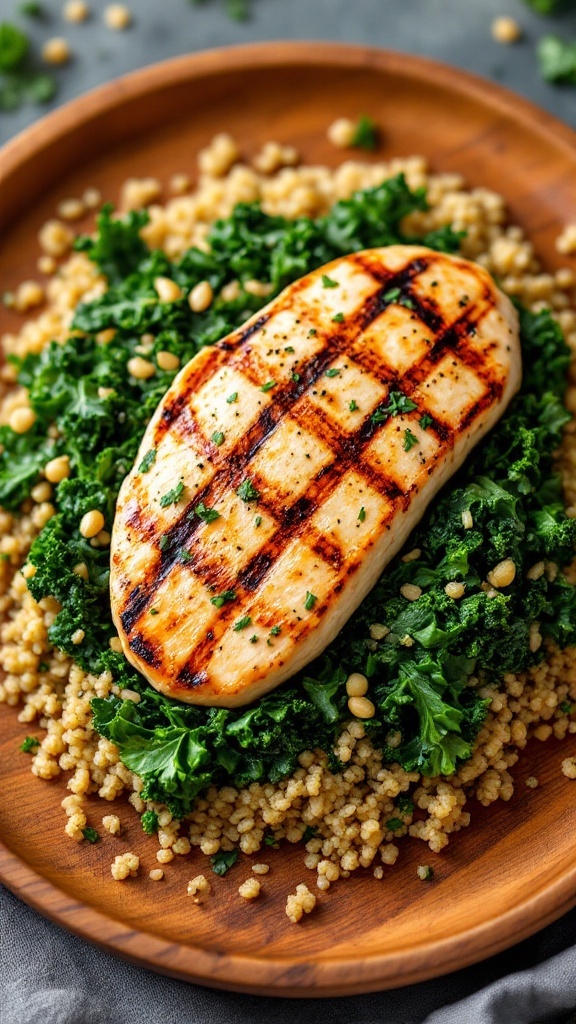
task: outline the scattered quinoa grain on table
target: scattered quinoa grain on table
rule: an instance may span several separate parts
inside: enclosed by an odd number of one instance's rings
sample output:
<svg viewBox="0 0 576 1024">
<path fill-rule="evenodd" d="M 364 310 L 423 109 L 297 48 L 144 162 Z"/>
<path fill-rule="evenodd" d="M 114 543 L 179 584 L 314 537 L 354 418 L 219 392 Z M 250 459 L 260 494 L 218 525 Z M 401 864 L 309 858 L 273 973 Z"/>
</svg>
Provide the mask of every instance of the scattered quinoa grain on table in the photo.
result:
<svg viewBox="0 0 576 1024">
<path fill-rule="evenodd" d="M 107 26 L 114 30 L 123 30 L 129 27 L 132 22 L 132 14 L 129 8 L 123 4 L 110 4 L 104 8 L 104 21 Z"/>
<path fill-rule="evenodd" d="M 434 873 L 433 868 L 428 865 L 420 865 L 417 869 L 417 875 L 420 880 L 432 880 Z"/>
<path fill-rule="evenodd" d="M 316 897 L 308 888 L 305 884 L 302 883 L 297 885 L 295 893 L 290 894 L 287 898 L 286 907 L 286 914 L 291 922 L 296 923 L 301 920 L 303 915 L 311 913 L 315 908 L 317 901 Z"/>
<path fill-rule="evenodd" d="M 193 902 L 199 905 L 206 901 L 206 899 L 211 895 L 211 885 L 203 874 L 200 874 L 188 882 L 187 889 L 187 894 L 193 898 Z"/>
<path fill-rule="evenodd" d="M 567 758 L 562 761 L 562 772 L 567 778 L 572 779 L 576 779 L 576 757 L 570 757 L 572 758 Z"/>
<path fill-rule="evenodd" d="M 328 138 L 331 143 L 338 148 L 347 148 L 352 145 L 355 137 L 356 127 L 353 121 L 348 118 L 339 118 L 332 123 L 329 127 L 327 133 Z"/>
<path fill-rule="evenodd" d="M 69 0 L 63 5 L 62 13 L 65 20 L 71 23 L 80 23 L 85 21 L 89 18 L 91 13 L 89 5 L 83 0 Z"/>
<path fill-rule="evenodd" d="M 42 47 L 42 58 L 45 63 L 52 65 L 62 65 L 69 62 L 72 55 L 70 46 L 66 39 L 62 37 L 53 37 L 45 42 Z"/>
<path fill-rule="evenodd" d="M 121 828 L 120 818 L 116 815 L 105 815 L 102 819 L 102 825 L 111 835 L 119 835 Z"/>
<path fill-rule="evenodd" d="M 129 851 L 128 853 L 117 855 L 114 860 L 111 866 L 111 873 L 113 878 L 118 881 L 123 880 L 129 877 L 135 877 L 138 871 L 140 863 L 139 856 Z"/>
<path fill-rule="evenodd" d="M 507 16 L 500 16 L 493 20 L 491 28 L 491 33 L 494 40 L 503 44 L 511 44 L 516 42 L 522 37 L 522 30 L 520 25 L 514 18 Z"/>
<path fill-rule="evenodd" d="M 261 888 L 260 882 L 255 878 L 248 878 L 239 886 L 238 891 L 239 894 L 243 899 L 250 900 L 257 898 L 260 894 Z"/>
</svg>

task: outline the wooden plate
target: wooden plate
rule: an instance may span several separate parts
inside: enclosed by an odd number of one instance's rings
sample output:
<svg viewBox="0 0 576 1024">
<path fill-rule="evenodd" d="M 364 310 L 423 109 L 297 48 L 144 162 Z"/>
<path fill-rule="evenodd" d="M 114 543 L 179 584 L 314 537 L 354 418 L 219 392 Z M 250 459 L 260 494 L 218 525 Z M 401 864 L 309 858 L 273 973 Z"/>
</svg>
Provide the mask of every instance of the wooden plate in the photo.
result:
<svg viewBox="0 0 576 1024">
<path fill-rule="evenodd" d="M 453 837 L 443 857 L 432 856 L 422 843 L 403 844 L 399 862 L 379 883 L 369 874 L 342 882 L 320 897 L 316 911 L 296 927 L 284 915 L 286 893 L 314 876 L 302 866 L 302 848 L 265 852 L 272 869 L 264 881 L 262 897 L 251 906 L 239 898 L 236 887 L 251 873 L 246 859 L 223 879 L 212 876 L 214 898 L 203 907 L 195 907 L 186 895 L 186 882 L 207 863 L 199 852 L 170 865 L 161 884 L 150 881 L 147 873 L 155 864 L 156 841 L 144 836 L 131 808 L 120 808 L 125 832 L 118 838 L 107 835 L 96 846 L 76 846 L 63 833 L 64 778 L 47 785 L 35 779 L 18 747 L 26 730 L 12 709 L 0 707 L 0 878 L 19 896 L 56 922 L 108 950 L 146 967 L 187 980 L 242 991 L 289 996 L 351 994 L 412 983 L 460 968 L 511 945 L 558 917 L 576 903 L 576 872 L 573 841 L 576 813 L 573 785 L 560 773 L 561 758 L 576 754 L 576 739 L 534 745 L 514 771 L 517 792 L 512 802 L 474 811 L 473 826 Z M 576 137 L 569 129 L 513 95 L 480 80 L 418 58 L 340 45 L 282 43 L 250 46 L 171 60 L 106 86 L 56 112 L 9 144 L 0 156 L 0 277 L 4 291 L 35 272 L 38 230 L 60 200 L 93 185 L 114 200 L 125 177 L 154 174 L 166 182 L 171 173 L 194 169 L 196 152 L 219 129 L 233 132 L 249 156 L 268 138 L 297 144 L 306 161 L 334 164 L 343 157 L 326 142 L 326 127 L 336 116 L 370 114 L 384 127 L 384 156 L 424 154 L 436 170 L 462 172 L 471 184 L 493 188 L 507 196 L 512 219 L 526 229 L 550 270 L 560 264 L 553 242 L 562 223 L 576 220 Z M 109 875 L 113 855 L 133 849 L 141 854 L 141 877 L 119 884 Z M 437 880 L 427 884 L 416 879 L 416 866 L 432 862 Z M 89 801 L 89 822 L 98 826 L 107 806 L 97 799 Z M 526 789 L 525 778 L 535 773 L 541 784 L 535 791 Z M 3 330 L 16 326 L 17 318 L 3 311 Z"/>
</svg>

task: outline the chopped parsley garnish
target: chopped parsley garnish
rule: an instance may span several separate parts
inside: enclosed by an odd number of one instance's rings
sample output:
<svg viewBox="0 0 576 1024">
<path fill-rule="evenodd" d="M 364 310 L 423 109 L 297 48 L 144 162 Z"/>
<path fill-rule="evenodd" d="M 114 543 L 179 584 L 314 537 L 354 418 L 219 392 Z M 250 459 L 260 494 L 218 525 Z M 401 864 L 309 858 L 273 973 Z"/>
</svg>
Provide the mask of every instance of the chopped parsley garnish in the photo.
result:
<svg viewBox="0 0 576 1024">
<path fill-rule="evenodd" d="M 154 607 L 150 609 L 150 614 L 154 616 L 158 615 L 160 610 Z"/>
<path fill-rule="evenodd" d="M 378 146 L 378 130 L 373 120 L 368 115 L 362 115 L 357 122 L 351 144 L 354 148 L 361 148 L 367 150 L 375 150 Z"/>
<path fill-rule="evenodd" d="M 397 831 L 403 827 L 405 823 L 401 819 L 397 818 L 392 818 L 386 822 L 386 828 L 391 831 Z"/>
<path fill-rule="evenodd" d="M 263 522 L 262 516 L 258 515 L 255 517 L 254 524 L 257 529 Z"/>
<path fill-rule="evenodd" d="M 250 478 L 246 478 L 236 490 L 236 494 L 245 502 L 258 501 L 260 497 L 260 492 L 255 487 Z"/>
<path fill-rule="evenodd" d="M 402 814 L 412 814 L 414 810 L 414 803 L 409 794 L 400 794 L 396 800 L 396 804 L 398 811 Z"/>
<path fill-rule="evenodd" d="M 328 378 L 333 378 L 340 375 L 340 369 L 336 368 L 332 368 L 328 370 L 327 370 L 325 374 Z"/>
<path fill-rule="evenodd" d="M 324 273 L 322 276 L 322 288 L 335 288 L 339 286 L 339 282 L 334 280 Z"/>
<path fill-rule="evenodd" d="M 468 295 L 464 294 L 459 300 L 459 306 L 462 308 L 466 307 L 469 304 L 470 300 Z"/>
<path fill-rule="evenodd" d="M 304 606 L 306 610 L 312 610 L 318 598 L 311 592 L 307 591 Z"/>
<path fill-rule="evenodd" d="M 27 753 L 31 752 L 40 745 L 40 741 L 38 738 L 30 736 L 26 736 L 19 748 L 21 752 Z"/>
<path fill-rule="evenodd" d="M 87 826 L 81 830 L 83 835 L 86 840 L 92 844 L 97 843 L 101 838 L 98 832 L 94 828 Z"/>
<path fill-rule="evenodd" d="M 273 388 L 278 384 L 275 380 L 269 380 L 259 389 L 263 392 L 267 392 Z"/>
<path fill-rule="evenodd" d="M 391 391 L 388 396 L 389 402 L 387 408 L 390 415 L 397 415 L 407 413 L 416 409 L 418 405 L 401 392 L 397 391 Z"/>
<path fill-rule="evenodd" d="M 344 314 L 341 312 L 339 312 L 333 316 L 332 319 L 333 322 L 342 323 L 344 320 Z"/>
<path fill-rule="evenodd" d="M 148 472 L 156 460 L 156 449 L 150 449 L 144 456 L 138 467 L 138 471 L 141 473 L 145 473 Z"/>
<path fill-rule="evenodd" d="M 13 71 L 21 64 L 29 49 L 29 41 L 27 35 L 16 26 L 9 22 L 2 22 L 0 25 L 0 71 Z"/>
<path fill-rule="evenodd" d="M 235 591 L 231 590 L 227 590 L 211 598 L 210 601 L 215 607 L 220 608 L 224 606 L 227 602 L 231 602 L 237 600 L 237 595 Z"/>
<path fill-rule="evenodd" d="M 237 848 L 234 848 L 230 851 L 220 850 L 210 858 L 213 872 L 220 876 L 225 875 L 236 863 L 238 859 L 239 853 Z"/>
<path fill-rule="evenodd" d="M 317 335 L 317 329 L 313 328 L 310 328 L 308 332 L 308 337 L 313 337 Z"/>
<path fill-rule="evenodd" d="M 224 433 L 220 431 L 213 432 L 211 439 L 215 445 L 220 446 L 222 445 L 225 439 Z"/>
<path fill-rule="evenodd" d="M 226 401 L 229 405 L 230 404 L 237 402 L 238 398 L 238 392 L 234 392 L 229 396 L 227 397 Z"/>
<path fill-rule="evenodd" d="M 560 706 L 560 711 L 561 709 L 562 713 L 566 714 L 570 713 L 572 709 L 572 705 L 571 704 L 567 702 L 563 702 Z"/>
<path fill-rule="evenodd" d="M 270 635 L 275 636 L 279 635 L 281 631 L 281 627 L 280 625 L 276 625 L 270 629 Z"/>
<path fill-rule="evenodd" d="M 423 430 L 427 430 L 433 422 L 433 418 L 427 413 L 424 413 L 419 420 L 419 425 Z"/>
<path fill-rule="evenodd" d="M 359 407 L 358 408 L 357 402 L 353 399 L 352 399 L 349 404 L 349 411 L 354 412 L 352 411 L 357 411 Z"/>
<path fill-rule="evenodd" d="M 537 54 L 540 73 L 545 81 L 572 85 L 576 84 L 576 44 L 553 34 L 546 34 L 540 40 L 537 47 Z"/>
<path fill-rule="evenodd" d="M 177 504 L 181 499 L 184 489 L 184 484 L 181 479 L 178 484 L 164 495 L 160 500 L 160 507 L 167 507 L 173 504 Z"/>
<path fill-rule="evenodd" d="M 377 424 L 385 422 L 389 417 L 409 412 L 416 409 L 417 405 L 401 392 L 393 391 L 389 393 L 387 406 L 379 406 L 371 416 L 372 423 Z"/>
<path fill-rule="evenodd" d="M 396 301 L 400 298 L 401 294 L 401 290 L 398 286 L 394 288 L 390 289 L 385 293 L 383 297 L 385 302 L 392 303 Z"/>
<path fill-rule="evenodd" d="M 193 561 L 193 556 L 190 552 L 183 548 L 181 548 L 179 553 L 181 559 L 183 563 L 188 563 Z"/>
<path fill-rule="evenodd" d="M 404 438 L 403 447 L 404 451 L 409 452 L 413 447 L 419 443 L 418 439 L 409 428 L 406 428 L 404 432 Z"/>
<path fill-rule="evenodd" d="M 258 640 L 258 636 L 255 634 L 250 637 L 250 643 L 255 644 Z"/>
<path fill-rule="evenodd" d="M 301 379 L 301 375 L 297 372 L 293 372 L 291 376 L 291 378 L 294 383 L 298 383 Z"/>
<path fill-rule="evenodd" d="M 142 829 L 146 834 L 151 835 L 158 831 L 159 823 L 158 814 L 153 810 L 147 810 L 142 815 L 140 820 L 141 820 Z"/>
<path fill-rule="evenodd" d="M 159 540 L 159 547 L 161 551 L 165 550 L 169 544 L 169 537 L 167 534 L 163 534 Z"/>
<path fill-rule="evenodd" d="M 304 830 L 302 837 L 302 842 L 305 844 L 312 840 L 316 836 L 317 832 L 317 827 L 307 825 Z"/>
<path fill-rule="evenodd" d="M 250 625 L 252 621 L 251 616 L 247 615 L 237 621 L 233 626 L 233 630 L 238 632 Z"/>
<path fill-rule="evenodd" d="M 400 305 L 401 305 L 411 310 L 415 309 L 415 302 L 409 297 L 407 296 L 400 299 Z"/>
<path fill-rule="evenodd" d="M 362 523 L 365 521 L 366 517 L 366 512 L 364 507 L 362 506 L 360 509 L 358 516 L 358 521 Z"/>
<path fill-rule="evenodd" d="M 214 508 L 207 507 L 204 502 L 200 502 L 194 509 L 194 514 L 200 518 L 203 521 L 207 523 L 211 523 L 220 517 L 220 513 Z"/>
<path fill-rule="evenodd" d="M 269 847 L 277 848 L 279 844 L 278 840 L 276 839 L 274 835 L 269 833 L 265 833 L 264 838 L 264 844 Z"/>
<path fill-rule="evenodd" d="M 295 350 L 293 346 L 289 345 L 284 348 L 284 351 L 290 354 L 293 354 Z"/>
</svg>

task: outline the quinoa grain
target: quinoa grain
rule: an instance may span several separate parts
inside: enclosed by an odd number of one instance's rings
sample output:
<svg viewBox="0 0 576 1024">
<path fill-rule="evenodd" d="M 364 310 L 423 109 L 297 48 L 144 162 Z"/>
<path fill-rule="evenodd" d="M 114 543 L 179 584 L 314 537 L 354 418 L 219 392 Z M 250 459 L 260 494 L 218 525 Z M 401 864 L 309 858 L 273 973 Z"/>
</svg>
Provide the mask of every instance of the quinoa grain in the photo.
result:
<svg viewBox="0 0 576 1024">
<path fill-rule="evenodd" d="M 93 538 L 103 529 L 105 522 L 103 514 L 98 510 L 91 510 L 84 515 L 80 523 L 79 529 L 82 536 L 87 539 Z"/>
<path fill-rule="evenodd" d="M 90 16 L 90 9 L 87 3 L 82 0 L 69 0 L 64 5 L 62 13 L 65 20 L 71 23 L 81 23 L 87 20 Z"/>
<path fill-rule="evenodd" d="M 113 30 L 120 31 L 127 29 L 130 25 L 132 21 L 132 15 L 130 10 L 125 4 L 110 4 L 104 10 L 104 21 L 107 27 Z"/>
<path fill-rule="evenodd" d="M 42 48 L 42 58 L 45 63 L 52 65 L 62 65 L 70 61 L 71 55 L 70 47 L 66 39 L 62 37 L 53 37 L 45 42 Z"/>
<path fill-rule="evenodd" d="M 493 20 L 491 28 L 491 33 L 494 40 L 499 43 L 507 45 L 517 42 L 522 37 L 522 31 L 520 25 L 514 18 L 506 16 L 500 16 Z"/>
<path fill-rule="evenodd" d="M 213 300 L 213 291 L 209 281 L 202 281 L 193 288 L 189 294 L 188 298 L 189 306 L 193 312 L 203 312 L 210 306 Z"/>
<path fill-rule="evenodd" d="M 253 900 L 259 896 L 261 889 L 260 882 L 255 878 L 249 878 L 241 884 L 238 889 L 238 892 L 241 897 L 246 900 Z"/>
<path fill-rule="evenodd" d="M 119 881 L 127 878 L 136 876 L 139 868 L 140 861 L 138 856 L 131 852 L 117 855 L 114 860 L 111 866 L 111 873 L 113 878 Z"/>
</svg>

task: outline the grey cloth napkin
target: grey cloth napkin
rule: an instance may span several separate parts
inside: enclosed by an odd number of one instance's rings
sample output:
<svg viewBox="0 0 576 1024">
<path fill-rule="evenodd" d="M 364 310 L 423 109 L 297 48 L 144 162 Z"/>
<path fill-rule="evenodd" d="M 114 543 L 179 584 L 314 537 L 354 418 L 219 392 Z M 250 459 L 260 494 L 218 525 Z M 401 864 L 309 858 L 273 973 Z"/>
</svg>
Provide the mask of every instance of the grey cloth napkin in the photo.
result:
<svg viewBox="0 0 576 1024">
<path fill-rule="evenodd" d="M 568 1010 L 576 1008 L 576 950 L 567 946 L 573 941 L 576 924 L 576 910 L 509 952 L 450 976 L 402 989 L 356 997 L 314 1000 L 292 1000 L 250 996 L 207 989 L 166 978 L 118 960 L 51 924 L 0 887 L 0 1024 L 150 1024 L 151 1020 L 167 1024 L 295 1024 L 311 1024 L 413 1024 L 569 1024 Z"/>
</svg>

